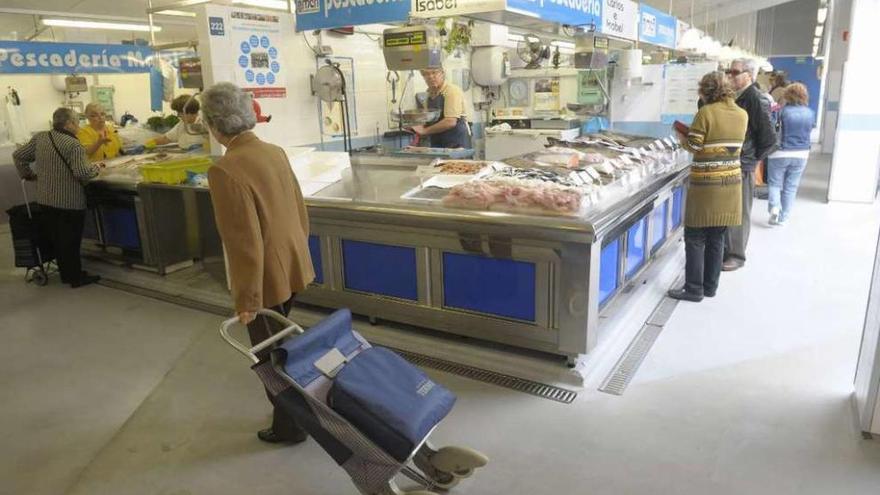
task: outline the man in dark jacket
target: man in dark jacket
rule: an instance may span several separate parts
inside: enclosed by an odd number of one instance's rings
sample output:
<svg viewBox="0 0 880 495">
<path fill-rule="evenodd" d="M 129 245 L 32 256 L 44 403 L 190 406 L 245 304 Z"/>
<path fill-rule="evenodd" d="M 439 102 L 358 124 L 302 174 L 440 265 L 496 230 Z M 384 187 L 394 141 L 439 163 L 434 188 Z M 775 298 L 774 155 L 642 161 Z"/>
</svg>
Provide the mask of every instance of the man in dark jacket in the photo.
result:
<svg viewBox="0 0 880 495">
<path fill-rule="evenodd" d="M 722 268 L 725 272 L 740 269 L 744 265 L 746 258 L 745 254 L 750 232 L 750 221 L 755 185 L 755 170 L 758 163 L 766 158 L 775 149 L 776 143 L 775 133 L 771 124 L 769 103 L 762 97 L 755 80 L 758 69 L 756 61 L 747 59 L 738 59 L 733 62 L 727 74 L 737 92 L 736 103 L 748 113 L 748 126 L 740 157 L 742 169 L 743 216 L 742 225 L 729 228 L 724 262 Z"/>
</svg>

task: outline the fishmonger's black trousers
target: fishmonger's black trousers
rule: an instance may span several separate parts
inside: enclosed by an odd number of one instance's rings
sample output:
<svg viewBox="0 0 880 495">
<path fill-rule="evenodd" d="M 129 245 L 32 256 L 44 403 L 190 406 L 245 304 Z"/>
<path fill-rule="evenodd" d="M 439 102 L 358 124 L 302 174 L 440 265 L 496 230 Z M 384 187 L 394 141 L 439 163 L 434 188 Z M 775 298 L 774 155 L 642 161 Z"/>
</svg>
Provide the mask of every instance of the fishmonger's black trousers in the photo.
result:
<svg viewBox="0 0 880 495">
<path fill-rule="evenodd" d="M 724 252 L 726 227 L 686 227 L 684 232 L 686 255 L 686 262 L 685 289 L 688 293 L 702 295 L 714 295 L 718 287 Z"/>
</svg>

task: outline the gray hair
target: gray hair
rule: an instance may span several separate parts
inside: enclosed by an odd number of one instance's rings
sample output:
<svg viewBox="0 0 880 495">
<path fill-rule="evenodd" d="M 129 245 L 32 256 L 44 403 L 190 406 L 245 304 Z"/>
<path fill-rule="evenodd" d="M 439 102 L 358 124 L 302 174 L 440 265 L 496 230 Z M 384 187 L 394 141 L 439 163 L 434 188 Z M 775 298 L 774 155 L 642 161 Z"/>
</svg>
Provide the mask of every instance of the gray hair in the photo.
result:
<svg viewBox="0 0 880 495">
<path fill-rule="evenodd" d="M 100 113 L 104 113 L 105 110 L 101 104 L 96 102 L 91 103 L 87 104 L 83 112 L 87 115 L 94 112 Z"/>
<path fill-rule="evenodd" d="M 253 108 L 252 95 L 245 92 L 235 84 L 225 82 L 214 85 L 201 94 L 201 114 L 207 125 L 222 135 L 233 136 L 253 128 L 256 124 L 256 116 Z"/>
<path fill-rule="evenodd" d="M 759 68 L 756 60 L 752 59 L 744 58 L 736 59 L 731 64 L 739 64 L 743 66 L 744 72 L 748 72 L 751 76 L 753 82 L 757 80 Z"/>
<path fill-rule="evenodd" d="M 64 107 L 60 107 L 53 112 L 52 121 L 52 128 L 57 131 L 63 130 L 68 123 L 73 122 L 78 123 L 78 115 L 72 109 Z"/>
</svg>

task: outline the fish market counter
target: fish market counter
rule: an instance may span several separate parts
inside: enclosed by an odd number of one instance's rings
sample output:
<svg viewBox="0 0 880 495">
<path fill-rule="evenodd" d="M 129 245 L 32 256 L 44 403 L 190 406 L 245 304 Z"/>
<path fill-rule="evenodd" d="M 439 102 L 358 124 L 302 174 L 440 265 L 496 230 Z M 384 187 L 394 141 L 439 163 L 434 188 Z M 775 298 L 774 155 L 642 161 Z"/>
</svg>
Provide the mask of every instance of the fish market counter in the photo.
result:
<svg viewBox="0 0 880 495">
<path fill-rule="evenodd" d="M 572 363 L 595 346 L 599 312 L 652 261 L 653 254 L 673 238 L 682 224 L 688 158 L 681 152 L 673 163 L 633 184 L 619 181 L 591 197 L 584 211 L 576 216 L 549 216 L 444 207 L 440 199 L 446 194 L 445 190 L 420 187 L 425 178 L 400 166 L 355 166 L 343 172 L 342 180 L 306 198 L 311 224 L 309 244 L 317 275 L 315 283 L 297 298 L 302 302 L 330 308 L 348 307 L 358 314 L 565 356 Z"/>
<path fill-rule="evenodd" d="M 156 272 L 163 275 L 194 265 L 193 261 L 222 256 L 222 246 L 214 224 L 210 195 L 207 188 L 183 185 L 167 185 L 106 178 L 92 181 L 87 188 L 89 207 L 84 235 L 84 253 L 94 258 Z"/>
<path fill-rule="evenodd" d="M 586 189 L 581 210 L 558 215 L 456 207 L 444 199 L 456 190 L 424 186 L 440 176 L 424 174 L 424 160 L 415 160 L 408 168 L 399 163 L 341 166 L 315 163 L 296 170 L 304 191 L 310 219 L 309 245 L 317 280 L 297 298 L 301 302 L 328 308 L 347 307 L 362 315 L 564 356 L 571 362 L 596 346 L 599 313 L 652 261 L 654 254 L 676 236 L 682 224 L 688 157 L 676 151 L 674 159 L 638 175 L 631 173 Z M 93 202 L 93 254 L 134 265 L 142 265 L 163 274 L 199 260 L 222 271 L 223 256 L 208 189 L 202 186 L 168 185 L 118 180 L 97 180 L 88 188 Z M 517 183 L 520 179 L 506 175 L 498 183 Z"/>
</svg>

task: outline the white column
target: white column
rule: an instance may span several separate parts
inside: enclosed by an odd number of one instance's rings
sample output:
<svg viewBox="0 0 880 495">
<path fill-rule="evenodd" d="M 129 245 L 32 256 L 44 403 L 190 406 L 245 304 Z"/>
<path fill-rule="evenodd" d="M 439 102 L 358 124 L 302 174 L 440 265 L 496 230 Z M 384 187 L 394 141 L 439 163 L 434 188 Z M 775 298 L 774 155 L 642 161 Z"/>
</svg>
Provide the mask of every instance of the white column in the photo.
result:
<svg viewBox="0 0 880 495">
<path fill-rule="evenodd" d="M 875 198 L 880 176 L 880 100 L 875 96 L 877 82 L 876 47 L 880 45 L 880 0 L 852 0 L 848 39 L 848 55 L 841 74 L 839 108 L 834 143 L 834 151 L 828 197 L 832 201 L 872 202 Z"/>
</svg>

